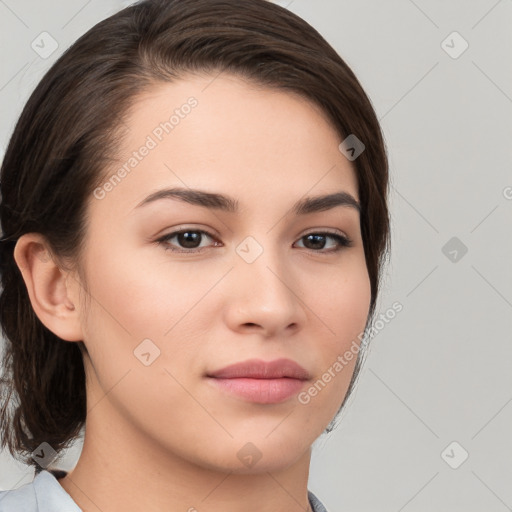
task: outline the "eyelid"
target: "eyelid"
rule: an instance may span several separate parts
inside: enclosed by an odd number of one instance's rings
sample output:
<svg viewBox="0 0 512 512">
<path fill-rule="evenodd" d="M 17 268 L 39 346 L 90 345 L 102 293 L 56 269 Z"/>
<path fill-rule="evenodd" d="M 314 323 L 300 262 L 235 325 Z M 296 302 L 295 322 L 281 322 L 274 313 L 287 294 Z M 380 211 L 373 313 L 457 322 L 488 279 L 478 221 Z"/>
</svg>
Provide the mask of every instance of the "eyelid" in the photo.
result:
<svg viewBox="0 0 512 512">
<path fill-rule="evenodd" d="M 302 235 L 298 238 L 301 238 L 310 234 L 335 234 L 340 235 L 348 239 L 350 239 L 350 238 L 344 231 L 334 228 L 317 228 L 307 232 Z"/>
<path fill-rule="evenodd" d="M 195 231 L 202 232 L 213 238 L 220 238 L 221 236 L 217 231 L 211 228 L 207 227 L 203 227 L 199 225 L 180 224 L 173 227 L 165 234 L 160 235 L 160 237 L 166 237 L 170 235 L 185 231 Z M 167 231 L 167 227 L 165 231 Z"/>
</svg>

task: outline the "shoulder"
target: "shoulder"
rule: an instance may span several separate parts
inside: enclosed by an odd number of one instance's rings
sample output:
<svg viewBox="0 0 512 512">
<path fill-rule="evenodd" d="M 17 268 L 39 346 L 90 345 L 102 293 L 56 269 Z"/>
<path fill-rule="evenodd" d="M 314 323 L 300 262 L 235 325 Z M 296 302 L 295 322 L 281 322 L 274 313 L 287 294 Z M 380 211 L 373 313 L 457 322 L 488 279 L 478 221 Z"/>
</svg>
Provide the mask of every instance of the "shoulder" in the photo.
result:
<svg viewBox="0 0 512 512">
<path fill-rule="evenodd" d="M 58 482 L 57 478 L 65 475 L 65 472 L 58 470 L 47 471 L 43 470 L 35 476 L 32 482 L 25 484 L 18 488 L 12 490 L 0 491 L 0 512 L 81 512 L 81 510 Z"/>
<path fill-rule="evenodd" d="M 320 502 L 320 501 L 312 492 L 308 490 L 308 496 L 310 504 L 312 508 L 313 512 L 328 512 L 324 505 Z"/>
<path fill-rule="evenodd" d="M 4 491 L 0 491 L 0 512 L 82 512 L 81 510 L 72 499 L 65 491 L 56 479 L 65 475 L 65 472 L 57 470 L 49 471 L 43 470 L 36 476 L 32 482 L 24 485 L 16 489 Z M 328 512 L 324 506 L 316 496 L 310 491 L 308 491 L 308 496 L 313 512 Z"/>
<path fill-rule="evenodd" d="M 34 483 L 32 482 L 16 489 L 0 491 L 0 512 L 12 512 L 20 510 L 28 512 L 37 512 L 38 510 L 37 501 L 34 488 Z"/>
</svg>

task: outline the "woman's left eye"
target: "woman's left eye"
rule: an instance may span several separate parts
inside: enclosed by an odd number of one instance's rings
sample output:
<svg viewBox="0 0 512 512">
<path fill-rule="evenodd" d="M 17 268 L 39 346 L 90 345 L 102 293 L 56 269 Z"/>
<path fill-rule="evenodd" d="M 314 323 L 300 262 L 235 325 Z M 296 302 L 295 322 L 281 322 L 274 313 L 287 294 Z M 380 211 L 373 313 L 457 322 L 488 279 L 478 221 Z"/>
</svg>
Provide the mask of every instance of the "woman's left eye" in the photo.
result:
<svg viewBox="0 0 512 512">
<path fill-rule="evenodd" d="M 208 246 L 200 246 L 201 239 L 205 236 L 209 238 L 214 239 L 213 235 L 203 230 L 184 229 L 167 234 L 156 241 L 159 244 L 164 245 L 164 249 L 180 253 L 196 253 L 208 248 Z M 319 252 L 328 253 L 337 252 L 346 247 L 350 247 L 354 244 L 347 236 L 335 233 L 325 232 L 312 232 L 303 236 L 298 240 L 306 239 L 308 244 L 313 244 L 313 249 L 306 247 L 305 248 L 313 252 Z M 329 238 L 335 240 L 335 247 L 325 251 L 325 240 Z M 181 244 L 181 248 L 174 247 L 170 241 L 176 238 L 177 243 Z M 213 245 L 220 246 L 221 242 L 215 241 Z M 318 245 L 322 246 L 320 251 Z"/>
</svg>

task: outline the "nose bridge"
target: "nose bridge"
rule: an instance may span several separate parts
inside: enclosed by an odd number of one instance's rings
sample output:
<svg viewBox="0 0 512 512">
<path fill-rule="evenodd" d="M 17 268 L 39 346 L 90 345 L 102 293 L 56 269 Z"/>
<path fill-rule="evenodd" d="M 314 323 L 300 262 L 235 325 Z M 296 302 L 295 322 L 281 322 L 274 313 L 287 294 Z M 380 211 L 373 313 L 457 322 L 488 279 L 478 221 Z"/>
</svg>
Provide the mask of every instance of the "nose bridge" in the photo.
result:
<svg viewBox="0 0 512 512">
<path fill-rule="evenodd" d="M 237 256 L 236 266 L 240 272 L 240 276 L 245 282 L 249 281 L 255 288 L 272 289 L 272 293 L 278 292 L 285 286 L 282 281 L 286 276 L 279 276 L 286 267 L 284 264 L 284 255 L 280 249 L 276 246 L 272 236 L 266 234 L 263 241 L 263 235 L 258 236 L 260 241 L 253 236 L 247 236 L 235 249 Z"/>
<path fill-rule="evenodd" d="M 272 236 L 267 234 L 258 237 L 261 242 L 254 236 L 248 236 L 236 246 L 234 278 L 238 283 L 231 298 L 236 302 L 236 309 L 242 316 L 237 319 L 241 323 L 258 324 L 268 329 L 285 328 L 291 323 L 300 321 L 300 302 L 293 287 L 290 269 L 285 260 L 286 255 L 283 251 L 275 242 Z"/>
</svg>

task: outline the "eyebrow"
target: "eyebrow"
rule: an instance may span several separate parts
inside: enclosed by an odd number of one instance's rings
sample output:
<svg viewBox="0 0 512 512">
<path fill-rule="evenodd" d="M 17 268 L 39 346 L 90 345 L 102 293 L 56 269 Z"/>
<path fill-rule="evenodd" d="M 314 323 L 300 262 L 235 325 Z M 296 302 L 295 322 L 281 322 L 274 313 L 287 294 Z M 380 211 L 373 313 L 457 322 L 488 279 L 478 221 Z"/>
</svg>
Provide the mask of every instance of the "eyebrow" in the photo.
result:
<svg viewBox="0 0 512 512">
<path fill-rule="evenodd" d="M 140 202 L 135 208 L 137 208 L 164 199 L 173 199 L 210 209 L 232 213 L 238 213 L 239 209 L 239 202 L 235 199 L 219 193 L 214 193 L 195 189 L 174 187 L 160 190 L 152 193 Z M 296 215 L 304 215 L 327 210 L 340 206 L 354 208 L 360 213 L 361 209 L 359 202 L 350 194 L 344 191 L 340 191 L 335 193 L 304 198 L 296 202 L 292 208 L 292 212 Z"/>
</svg>

